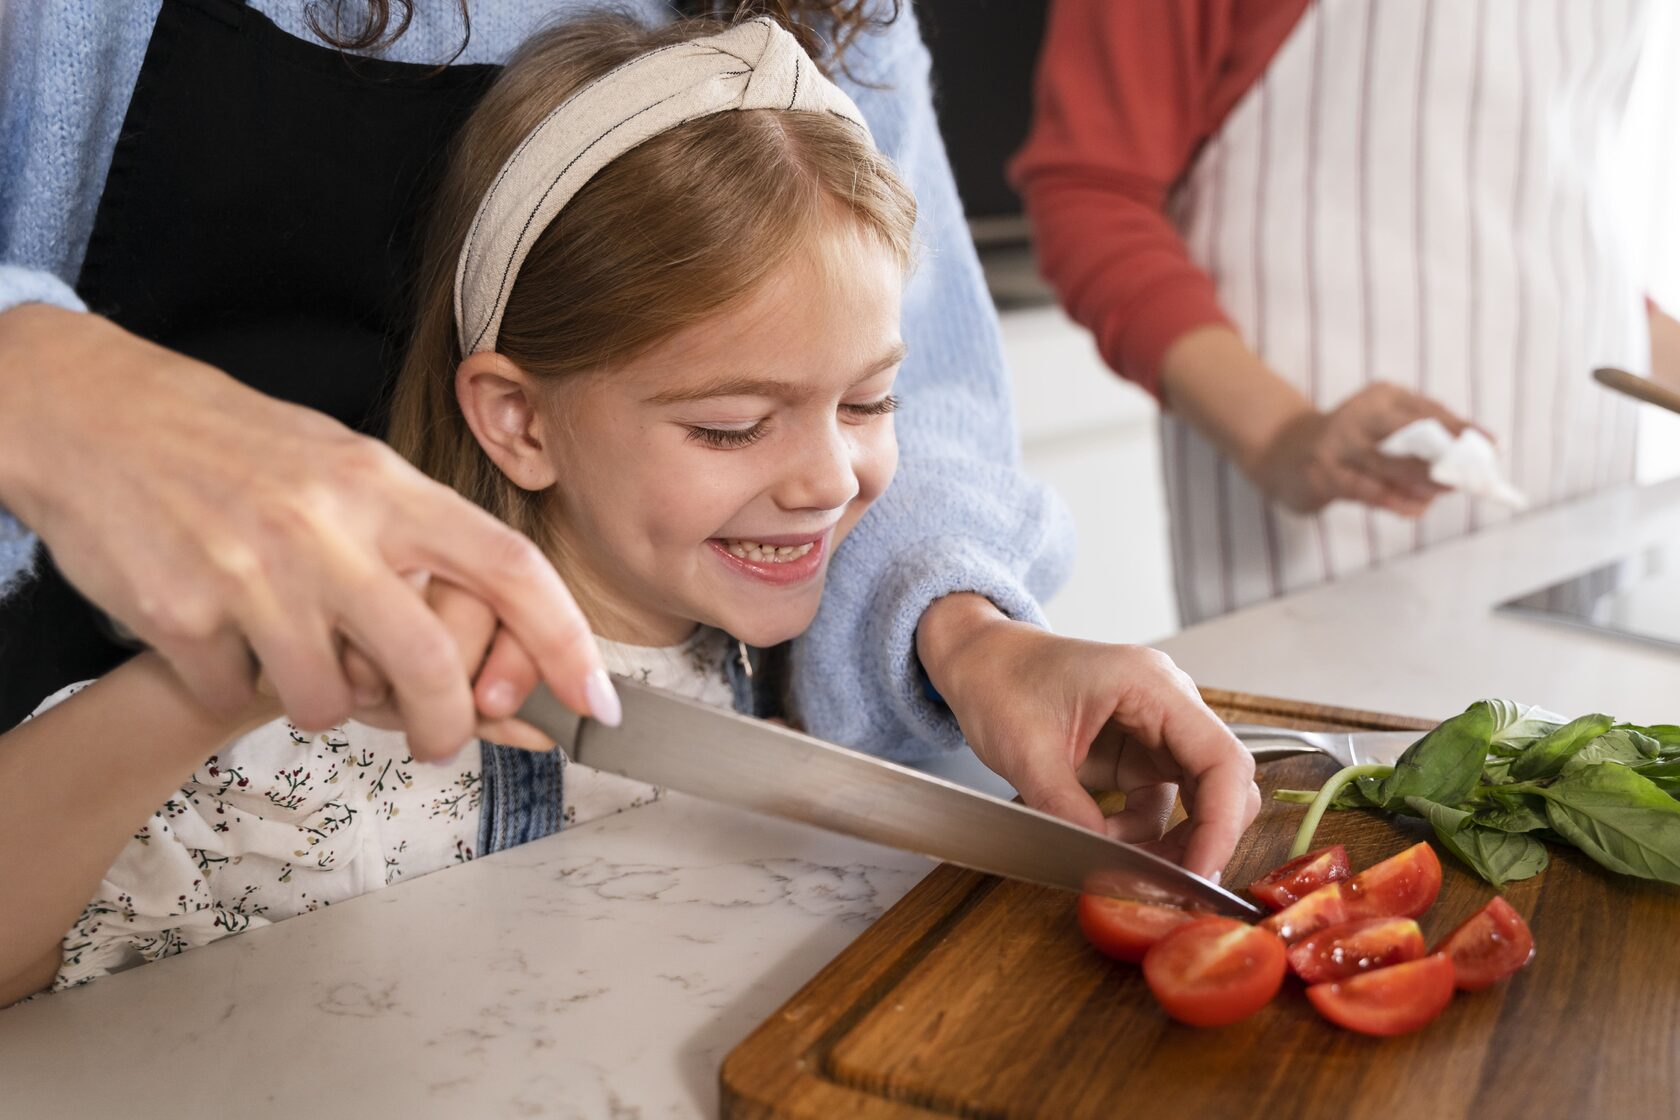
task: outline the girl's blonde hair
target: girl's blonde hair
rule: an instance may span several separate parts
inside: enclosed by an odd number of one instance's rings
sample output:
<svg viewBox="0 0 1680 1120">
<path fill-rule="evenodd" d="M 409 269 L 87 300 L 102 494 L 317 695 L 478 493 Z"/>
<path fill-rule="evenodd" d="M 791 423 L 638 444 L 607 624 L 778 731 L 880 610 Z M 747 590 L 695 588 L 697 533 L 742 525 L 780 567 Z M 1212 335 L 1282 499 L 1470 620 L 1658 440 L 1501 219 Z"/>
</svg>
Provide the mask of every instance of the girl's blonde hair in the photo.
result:
<svg viewBox="0 0 1680 1120">
<path fill-rule="evenodd" d="M 757 110 L 721 112 L 686 123 L 643 143 L 606 167 L 579 192 L 534 244 L 513 287 L 500 328 L 498 351 L 533 376 L 548 378 L 609 369 L 748 296 L 839 213 L 849 217 L 910 266 L 915 200 L 889 164 L 851 124 L 826 114 Z M 391 408 L 390 443 L 424 472 L 468 497 L 555 553 L 544 497 L 517 487 L 497 469 L 475 440 L 457 404 L 454 379 L 460 351 L 453 313 L 455 264 L 479 201 L 510 154 L 549 112 L 577 88 L 647 50 L 726 30 L 727 23 L 697 19 L 650 29 L 625 16 L 603 15 L 563 24 L 537 35 L 518 51 L 461 128 L 440 187 L 421 259 L 415 329 L 399 373 Z"/>
</svg>

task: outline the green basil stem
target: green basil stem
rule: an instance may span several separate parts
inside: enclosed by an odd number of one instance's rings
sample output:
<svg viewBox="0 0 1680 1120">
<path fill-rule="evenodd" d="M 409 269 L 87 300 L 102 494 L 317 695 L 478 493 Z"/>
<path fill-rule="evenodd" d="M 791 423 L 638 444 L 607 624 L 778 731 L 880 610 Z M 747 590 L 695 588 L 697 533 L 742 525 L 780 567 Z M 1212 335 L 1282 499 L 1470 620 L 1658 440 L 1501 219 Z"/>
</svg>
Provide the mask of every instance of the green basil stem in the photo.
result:
<svg viewBox="0 0 1680 1120">
<path fill-rule="evenodd" d="M 1392 766 L 1377 764 L 1367 764 L 1346 767 L 1331 777 L 1318 792 L 1300 825 L 1288 857 L 1297 858 L 1308 853 L 1316 829 L 1327 809 L 1344 786 L 1361 777 L 1385 777 L 1394 771 Z"/>
<path fill-rule="evenodd" d="M 1281 789 L 1274 792 L 1273 799 L 1280 802 L 1304 805 L 1309 805 L 1317 798 L 1317 790 L 1299 790 Z"/>
</svg>

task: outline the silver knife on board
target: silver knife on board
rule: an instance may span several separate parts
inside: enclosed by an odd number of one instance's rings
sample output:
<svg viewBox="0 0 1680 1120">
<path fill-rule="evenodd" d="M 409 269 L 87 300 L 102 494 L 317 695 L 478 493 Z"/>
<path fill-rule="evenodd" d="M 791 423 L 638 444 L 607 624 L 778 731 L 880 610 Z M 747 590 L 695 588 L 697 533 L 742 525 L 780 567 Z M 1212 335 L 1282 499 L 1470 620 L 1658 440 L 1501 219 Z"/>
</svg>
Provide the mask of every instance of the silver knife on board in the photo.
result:
<svg viewBox="0 0 1680 1120">
<path fill-rule="evenodd" d="M 622 724 L 615 729 L 570 712 L 541 684 L 516 717 L 548 733 L 575 763 L 740 808 L 780 817 L 996 875 L 1069 890 L 1196 908 L 1252 921 L 1263 913 L 1236 895 L 1153 854 L 1062 821 L 1050 815 L 775 725 L 617 677 L 613 678 L 623 704 Z"/>
</svg>

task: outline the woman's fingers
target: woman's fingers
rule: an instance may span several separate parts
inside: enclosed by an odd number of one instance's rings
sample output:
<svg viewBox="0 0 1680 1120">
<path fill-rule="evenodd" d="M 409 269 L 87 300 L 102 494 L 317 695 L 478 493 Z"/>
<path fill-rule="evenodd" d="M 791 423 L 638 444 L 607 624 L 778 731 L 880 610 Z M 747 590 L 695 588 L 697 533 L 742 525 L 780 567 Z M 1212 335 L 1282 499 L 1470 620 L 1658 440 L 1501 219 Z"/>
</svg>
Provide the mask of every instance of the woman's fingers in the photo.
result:
<svg viewBox="0 0 1680 1120">
<path fill-rule="evenodd" d="M 558 698 L 572 710 L 616 726 L 621 710 L 584 615 L 556 571 L 531 541 L 482 511 L 470 507 L 453 518 L 447 532 L 429 532 L 408 542 L 417 564 L 482 599 L 520 645 Z M 423 510 L 410 524 L 433 526 L 438 522 Z M 459 499 L 445 489 L 446 505 Z M 498 661 L 498 672 L 507 664 Z"/>
<path fill-rule="evenodd" d="M 392 702 L 407 733 L 410 751 L 416 759 L 429 761 L 451 756 L 472 736 L 477 721 L 467 672 L 463 671 L 463 657 L 447 627 L 419 593 L 401 577 L 383 569 L 370 574 L 354 600 L 342 607 L 341 625 L 347 637 L 381 668 L 392 691 Z"/>
</svg>

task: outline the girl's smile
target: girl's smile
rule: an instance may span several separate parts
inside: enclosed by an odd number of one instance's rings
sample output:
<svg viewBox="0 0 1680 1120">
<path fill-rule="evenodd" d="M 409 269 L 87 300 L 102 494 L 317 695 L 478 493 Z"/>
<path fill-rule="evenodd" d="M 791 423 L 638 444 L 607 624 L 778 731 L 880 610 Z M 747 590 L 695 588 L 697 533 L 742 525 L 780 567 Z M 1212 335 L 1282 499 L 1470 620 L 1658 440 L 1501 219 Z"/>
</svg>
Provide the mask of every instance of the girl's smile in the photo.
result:
<svg viewBox="0 0 1680 1120">
<path fill-rule="evenodd" d="M 789 586 L 803 583 L 818 576 L 823 572 L 829 549 L 829 539 L 834 529 L 832 525 L 819 533 L 745 538 L 710 538 L 706 544 L 719 555 L 726 568 L 748 579 L 775 586 Z"/>
</svg>

